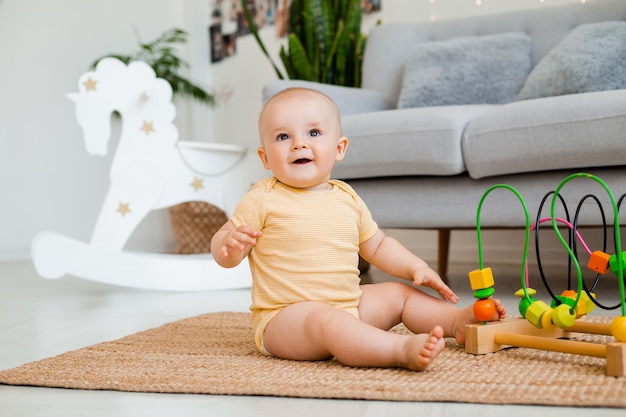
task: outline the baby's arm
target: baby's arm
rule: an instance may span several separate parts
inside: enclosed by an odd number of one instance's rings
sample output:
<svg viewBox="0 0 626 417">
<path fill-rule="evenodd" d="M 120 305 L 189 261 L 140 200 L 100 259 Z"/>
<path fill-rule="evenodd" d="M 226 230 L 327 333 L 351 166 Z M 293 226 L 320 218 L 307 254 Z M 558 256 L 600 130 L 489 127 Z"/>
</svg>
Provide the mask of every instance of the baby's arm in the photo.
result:
<svg viewBox="0 0 626 417">
<path fill-rule="evenodd" d="M 375 235 L 360 245 L 360 253 L 362 257 L 370 263 L 388 274 L 412 281 L 415 286 L 421 285 L 432 288 L 440 294 L 442 298 L 455 304 L 459 299 L 457 295 L 445 284 L 437 272 L 430 268 L 426 262 L 412 253 L 396 240 L 386 235 L 379 229 Z"/>
<path fill-rule="evenodd" d="M 213 257 L 220 266 L 228 268 L 236 266 L 248 255 L 250 251 L 255 245 L 258 238 L 262 236 L 261 232 L 244 225 L 238 227 L 230 220 L 216 232 L 211 241 L 211 252 Z"/>
</svg>

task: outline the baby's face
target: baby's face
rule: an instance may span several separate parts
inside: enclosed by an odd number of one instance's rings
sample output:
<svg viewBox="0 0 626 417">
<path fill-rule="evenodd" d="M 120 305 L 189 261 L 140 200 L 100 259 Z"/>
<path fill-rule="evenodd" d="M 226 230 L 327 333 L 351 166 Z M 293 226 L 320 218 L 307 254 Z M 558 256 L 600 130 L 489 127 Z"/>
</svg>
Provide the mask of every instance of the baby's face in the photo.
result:
<svg viewBox="0 0 626 417">
<path fill-rule="evenodd" d="M 314 92 L 298 90 L 284 93 L 268 103 L 262 112 L 259 121 L 259 129 L 262 146 L 257 150 L 265 168 L 271 171 L 279 181 L 292 187 L 315 190 L 329 188 L 328 182 L 335 162 L 343 159 L 347 145 L 347 139 L 341 136 L 341 126 L 338 112 L 335 105 L 326 97 Z"/>
</svg>

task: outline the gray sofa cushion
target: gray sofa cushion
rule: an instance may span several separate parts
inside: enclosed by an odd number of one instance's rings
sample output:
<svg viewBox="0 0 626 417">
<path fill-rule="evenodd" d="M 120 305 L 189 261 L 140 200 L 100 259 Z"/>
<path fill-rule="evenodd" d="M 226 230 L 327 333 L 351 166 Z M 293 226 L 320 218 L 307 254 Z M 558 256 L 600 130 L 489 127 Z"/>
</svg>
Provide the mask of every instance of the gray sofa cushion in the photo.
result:
<svg viewBox="0 0 626 417">
<path fill-rule="evenodd" d="M 546 56 L 541 60 L 528 77 L 519 93 L 519 99 L 526 99 L 587 92 L 626 88 L 626 22 L 609 21 L 599 23 L 583 24 L 573 30 Z"/>
<path fill-rule="evenodd" d="M 412 48 L 404 71 L 402 87 L 398 101 L 397 108 L 403 108 L 471 104 L 500 104 L 514 101 L 531 68 L 531 38 L 522 32 L 480 36 L 471 36 L 454 38 L 449 40 L 421 43 Z"/>
<path fill-rule="evenodd" d="M 435 107 L 394 110 L 342 117 L 343 131 L 350 141 L 348 149 L 344 160 L 336 164 L 332 174 L 334 178 L 346 179 L 406 175 L 454 175 L 465 171 L 461 149 L 461 135 L 468 122 L 474 118 L 498 106 L 492 105 L 466 105 L 462 106 Z"/>
<path fill-rule="evenodd" d="M 558 96 L 514 102 L 502 106 L 480 116 L 470 122 L 463 135 L 462 145 L 465 161 L 469 174 L 475 179 L 497 175 L 561 169 L 625 165 L 626 154 L 624 126 L 626 126 L 626 90 L 607 91 Z"/>
</svg>

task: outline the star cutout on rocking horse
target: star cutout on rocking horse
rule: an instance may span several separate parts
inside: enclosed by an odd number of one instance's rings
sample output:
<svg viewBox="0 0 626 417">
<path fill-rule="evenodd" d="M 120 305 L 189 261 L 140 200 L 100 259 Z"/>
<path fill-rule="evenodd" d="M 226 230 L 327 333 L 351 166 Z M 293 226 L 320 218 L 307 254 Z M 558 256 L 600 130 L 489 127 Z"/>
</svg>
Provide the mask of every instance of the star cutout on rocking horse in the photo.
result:
<svg viewBox="0 0 626 417">
<path fill-rule="evenodd" d="M 194 191 L 198 191 L 200 189 L 204 189 L 204 186 L 203 179 L 196 177 L 195 176 L 193 180 L 190 184 L 194 189 Z"/>
<path fill-rule="evenodd" d="M 139 129 L 142 130 L 146 135 L 146 136 L 153 132 L 155 132 L 154 126 L 154 122 L 152 122 L 144 121 L 142 127 Z"/>
<path fill-rule="evenodd" d="M 120 202 L 118 207 L 116 211 L 120 213 L 122 217 L 125 217 L 125 215 L 131 212 L 130 207 L 129 208 L 130 203 L 124 203 Z"/>
<path fill-rule="evenodd" d="M 82 83 L 85 87 L 86 91 L 96 91 L 96 85 L 98 81 L 96 80 L 94 80 L 90 77 L 88 77 L 88 79 Z"/>
</svg>

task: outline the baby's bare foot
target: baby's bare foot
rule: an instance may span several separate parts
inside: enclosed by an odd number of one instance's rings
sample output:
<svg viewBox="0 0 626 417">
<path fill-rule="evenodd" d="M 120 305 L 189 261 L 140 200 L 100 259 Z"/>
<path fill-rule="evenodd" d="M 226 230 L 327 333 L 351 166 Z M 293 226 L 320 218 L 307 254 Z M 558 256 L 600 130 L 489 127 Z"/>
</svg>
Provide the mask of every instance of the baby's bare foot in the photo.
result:
<svg viewBox="0 0 626 417">
<path fill-rule="evenodd" d="M 404 346 L 404 353 L 407 359 L 402 364 L 405 368 L 416 371 L 421 371 L 431 364 L 437 355 L 444 349 L 445 345 L 443 337 L 445 333 L 440 326 L 436 326 L 429 334 L 421 334 L 413 335 L 406 340 Z"/>
<path fill-rule="evenodd" d="M 465 341 L 465 326 L 468 324 L 483 322 L 474 316 L 473 308 L 473 304 L 464 309 L 459 311 L 455 320 L 454 327 L 454 336 L 457 342 L 461 345 L 463 345 Z M 506 309 L 499 299 L 492 299 L 496 310 L 490 321 L 497 321 L 506 318 Z"/>
</svg>

